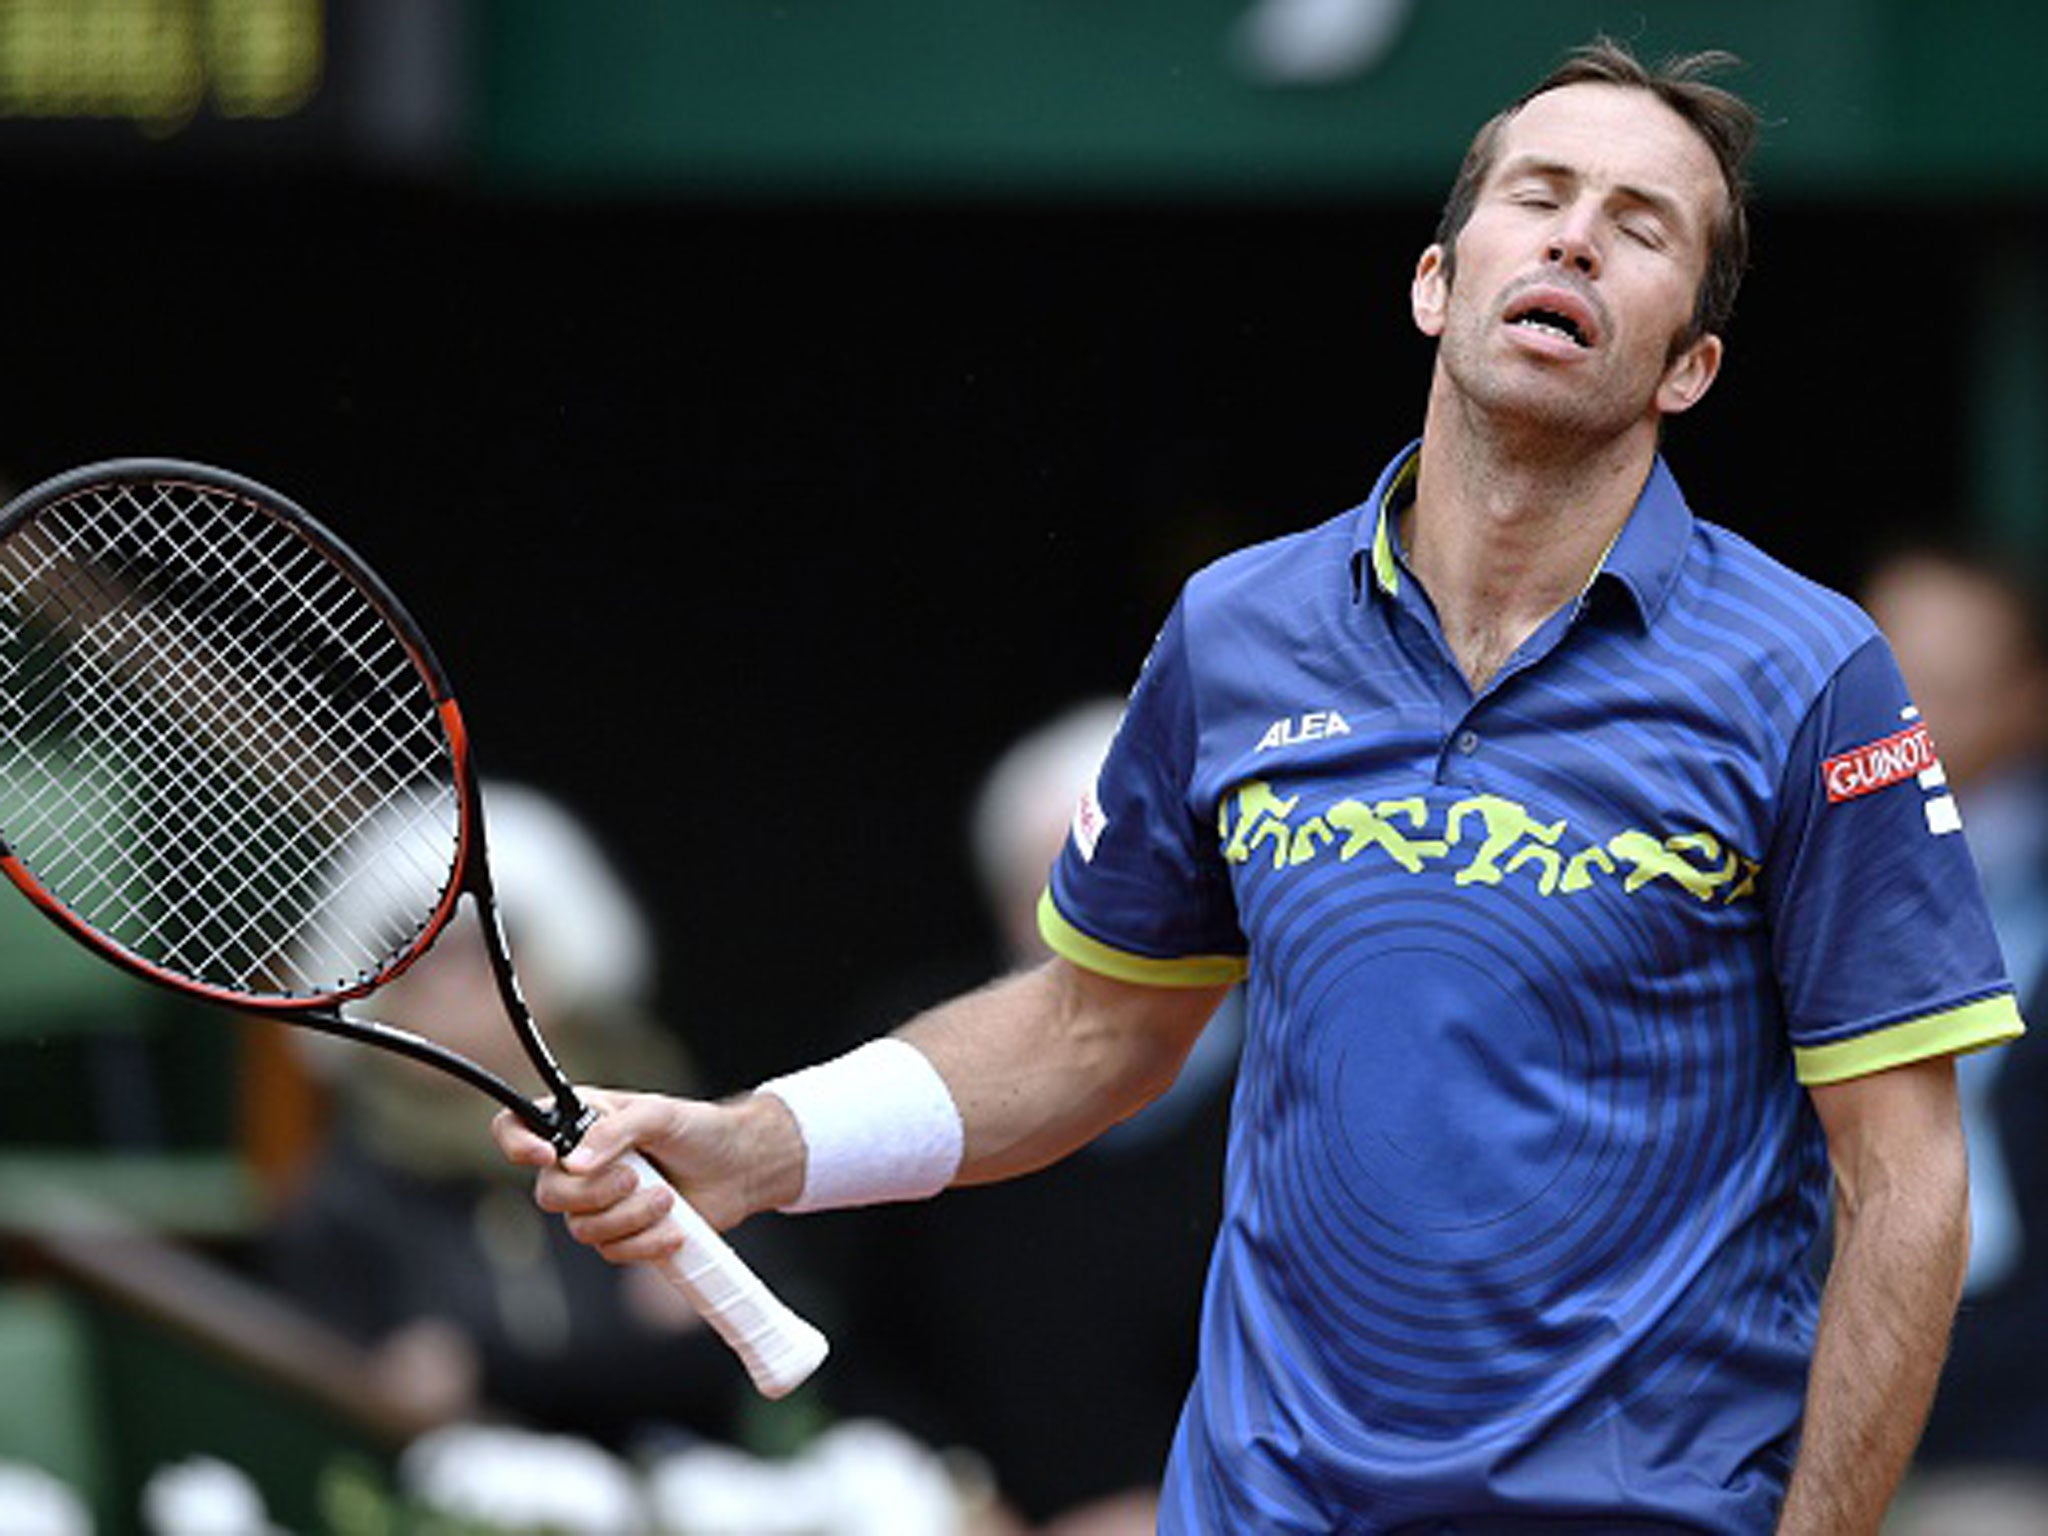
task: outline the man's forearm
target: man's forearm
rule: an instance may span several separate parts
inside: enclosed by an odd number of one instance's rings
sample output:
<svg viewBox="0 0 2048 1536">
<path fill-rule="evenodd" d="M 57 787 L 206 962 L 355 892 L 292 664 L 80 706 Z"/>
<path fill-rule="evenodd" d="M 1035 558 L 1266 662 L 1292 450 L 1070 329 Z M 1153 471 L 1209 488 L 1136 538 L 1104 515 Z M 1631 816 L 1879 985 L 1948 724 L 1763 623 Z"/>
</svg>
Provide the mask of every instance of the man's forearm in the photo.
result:
<svg viewBox="0 0 2048 1536">
<path fill-rule="evenodd" d="M 1894 1189 L 1859 1201 L 1846 1195 L 1838 1201 L 1836 1258 L 1825 1291 L 1809 1386 L 1801 1445 L 1778 1531 L 1780 1536 L 1874 1536 L 1915 1448 L 1933 1397 L 1953 1321 L 1967 1246 L 1966 1193 L 1939 1183 L 1934 1188 Z"/>
<path fill-rule="evenodd" d="M 983 1183 L 1033 1171 L 1063 1156 L 1144 1105 L 1170 1082 L 1226 988 L 1164 988 L 1117 982 L 1056 960 L 940 1004 L 895 1032 L 826 1063 L 775 1079 L 718 1109 L 716 1122 L 725 1143 L 743 1148 L 747 1205 L 732 1220 L 759 1209 L 814 1210 L 924 1198 L 952 1183 Z"/>
<path fill-rule="evenodd" d="M 1130 986 L 1054 961 L 954 1000 L 912 1021 L 897 1033 L 929 1056 L 954 1097 L 965 1130 L 964 1156 L 956 1182 L 971 1184 L 1012 1177 L 1052 1163 L 1143 1106 L 1172 1082 L 1194 1040 L 1227 988 L 1174 989 Z"/>
</svg>

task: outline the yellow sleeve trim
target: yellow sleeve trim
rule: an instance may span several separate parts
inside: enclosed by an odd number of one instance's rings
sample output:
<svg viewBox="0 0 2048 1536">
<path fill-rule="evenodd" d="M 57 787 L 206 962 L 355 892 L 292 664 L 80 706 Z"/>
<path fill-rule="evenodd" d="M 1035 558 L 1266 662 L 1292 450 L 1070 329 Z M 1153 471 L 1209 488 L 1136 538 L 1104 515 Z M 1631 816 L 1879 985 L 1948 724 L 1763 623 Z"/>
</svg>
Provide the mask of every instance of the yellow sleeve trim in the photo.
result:
<svg viewBox="0 0 2048 1536">
<path fill-rule="evenodd" d="M 1111 947 L 1079 931 L 1060 914 L 1048 889 L 1042 893 L 1038 907 L 1039 930 L 1047 945 L 1058 955 L 1087 970 L 1123 981 L 1160 987 L 1202 987 L 1234 984 L 1245 976 L 1248 967 L 1244 957 L 1224 955 L 1196 956 L 1167 959 L 1138 956 Z"/>
<path fill-rule="evenodd" d="M 2016 1039 L 2026 1031 L 2012 993 L 2003 993 L 1952 1009 L 1911 1019 L 1846 1040 L 1813 1047 L 1794 1047 L 1796 1075 L 1801 1084 L 1818 1085 L 1850 1079 L 1939 1055 L 1963 1054 Z"/>
</svg>

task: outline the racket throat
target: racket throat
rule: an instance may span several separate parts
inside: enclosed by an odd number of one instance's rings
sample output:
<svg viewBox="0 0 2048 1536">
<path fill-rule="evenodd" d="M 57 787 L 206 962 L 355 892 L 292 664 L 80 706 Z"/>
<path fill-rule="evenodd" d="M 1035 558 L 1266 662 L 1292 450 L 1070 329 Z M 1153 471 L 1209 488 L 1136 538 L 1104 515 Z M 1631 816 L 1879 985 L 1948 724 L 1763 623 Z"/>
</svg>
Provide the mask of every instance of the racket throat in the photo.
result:
<svg viewBox="0 0 2048 1536">
<path fill-rule="evenodd" d="M 597 1111 L 582 1102 L 572 1090 L 565 1087 L 548 1117 L 550 1124 L 545 1127 L 535 1127 L 537 1133 L 545 1136 L 559 1155 L 564 1156 L 578 1146 L 598 1117 Z"/>
<path fill-rule="evenodd" d="M 576 1147 L 597 1117 L 597 1112 L 583 1102 L 560 1072 L 553 1073 L 551 1104 L 537 1103 L 490 1070 L 414 1032 L 369 1019 L 348 1017 L 327 1008 L 308 1008 L 287 1012 L 272 1012 L 252 1015 L 316 1030 L 399 1055 L 449 1075 L 488 1095 L 519 1118 L 534 1134 L 547 1140 L 562 1154 Z"/>
</svg>

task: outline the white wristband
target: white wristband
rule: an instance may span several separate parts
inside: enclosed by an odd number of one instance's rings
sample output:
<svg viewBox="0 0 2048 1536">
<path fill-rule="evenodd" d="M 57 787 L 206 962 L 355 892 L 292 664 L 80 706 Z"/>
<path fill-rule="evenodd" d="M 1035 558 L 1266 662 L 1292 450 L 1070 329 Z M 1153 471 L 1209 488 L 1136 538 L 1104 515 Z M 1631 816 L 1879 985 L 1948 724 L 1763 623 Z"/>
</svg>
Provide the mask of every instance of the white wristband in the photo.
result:
<svg viewBox="0 0 2048 1536">
<path fill-rule="evenodd" d="M 780 1098 L 795 1118 L 806 1148 L 805 1182 L 799 1198 L 782 1209 L 803 1212 L 926 1198 L 944 1189 L 957 1172 L 963 1156 L 964 1130 L 959 1112 L 942 1077 L 921 1050 L 894 1036 L 874 1040 L 832 1061 L 765 1082 L 755 1091 Z"/>
</svg>

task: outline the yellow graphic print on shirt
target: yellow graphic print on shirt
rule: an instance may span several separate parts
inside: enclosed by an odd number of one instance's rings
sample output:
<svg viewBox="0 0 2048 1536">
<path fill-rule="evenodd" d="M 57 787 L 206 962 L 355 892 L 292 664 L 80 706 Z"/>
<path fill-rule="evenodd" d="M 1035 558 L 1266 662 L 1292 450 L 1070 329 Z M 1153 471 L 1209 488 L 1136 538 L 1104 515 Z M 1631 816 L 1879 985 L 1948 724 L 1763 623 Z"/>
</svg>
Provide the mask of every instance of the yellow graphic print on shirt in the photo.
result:
<svg viewBox="0 0 2048 1536">
<path fill-rule="evenodd" d="M 1276 870 L 1328 858 L 1346 862 L 1371 853 L 1414 875 L 1433 864 L 1454 861 L 1456 884 L 1496 886 L 1513 878 L 1529 880 L 1541 896 L 1582 893 L 1601 879 L 1619 880 L 1625 893 L 1633 894 L 1653 881 L 1665 878 L 1702 902 L 1730 903 L 1753 894 L 1761 866 L 1706 829 L 1663 837 L 1632 828 L 1598 842 L 1575 844 L 1565 820 L 1541 822 L 1524 806 L 1495 794 L 1480 794 L 1453 802 L 1433 824 L 1429 803 L 1419 796 L 1367 802 L 1346 797 L 1321 812 L 1295 819 L 1301 796 L 1280 797 L 1266 782 L 1254 780 L 1226 793 L 1218 810 L 1223 856 L 1235 864 L 1268 857 Z"/>
</svg>

